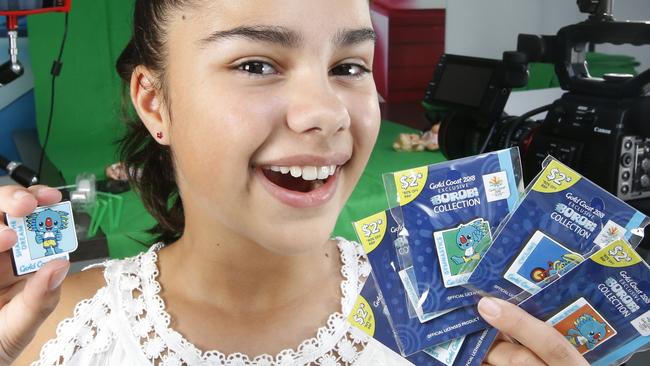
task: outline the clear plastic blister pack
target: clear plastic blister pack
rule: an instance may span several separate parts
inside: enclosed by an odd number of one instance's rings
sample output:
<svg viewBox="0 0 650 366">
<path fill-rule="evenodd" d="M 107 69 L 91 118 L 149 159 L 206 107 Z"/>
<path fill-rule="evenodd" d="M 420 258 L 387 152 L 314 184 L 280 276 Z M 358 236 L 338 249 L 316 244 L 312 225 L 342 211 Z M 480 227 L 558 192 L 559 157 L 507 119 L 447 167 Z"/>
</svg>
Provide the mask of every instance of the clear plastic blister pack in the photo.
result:
<svg viewBox="0 0 650 366">
<path fill-rule="evenodd" d="M 460 337 L 487 329 L 489 325 L 480 318 L 476 306 L 472 306 L 459 308 L 423 323 L 416 317 L 412 317 L 409 313 L 409 302 L 397 268 L 400 264 L 400 258 L 408 254 L 409 247 L 408 239 L 402 226 L 397 223 L 390 210 L 386 210 L 358 221 L 354 223 L 355 231 L 372 267 L 372 275 L 380 300 L 385 306 L 385 314 L 400 353 L 404 356 L 410 356 L 431 347 L 447 342 Z"/>
<path fill-rule="evenodd" d="M 409 300 L 409 315 L 425 322 L 447 313 L 450 310 L 477 303 L 476 292 L 463 286 L 489 246 L 496 229 L 501 222 L 516 206 L 523 191 L 522 175 L 518 148 L 512 148 L 481 155 L 387 174 L 383 177 L 391 214 L 400 228 L 399 246 L 396 250 L 398 273 Z"/>
<path fill-rule="evenodd" d="M 496 329 L 490 328 L 485 330 L 477 332 L 451 340 L 447 342 L 426 348 L 407 357 L 408 361 L 418 366 L 479 366 L 499 333 Z M 389 314 L 380 294 L 377 289 L 376 282 L 371 271 L 370 276 L 364 285 L 362 289 L 354 309 L 350 314 L 349 321 L 363 332 L 373 337 L 390 349 L 398 353 L 401 352 L 389 321 Z"/>
<path fill-rule="evenodd" d="M 625 240 L 619 239 L 603 247 L 568 272 L 551 283 L 543 290 L 523 301 L 519 306 L 534 316 L 552 325 L 583 355 L 590 364 L 601 366 L 617 365 L 623 362 L 634 353 L 642 350 L 650 345 L 650 267 Z"/>
<path fill-rule="evenodd" d="M 466 287 L 471 290 L 519 303 L 529 296 L 538 292 L 555 279 L 564 274 L 595 252 L 617 239 L 624 238 L 636 247 L 643 236 L 643 229 L 649 222 L 649 218 L 550 156 L 544 161 L 543 169 L 527 188 L 525 195 L 515 210 L 498 228 L 493 241 L 478 264 L 473 270 Z"/>
</svg>

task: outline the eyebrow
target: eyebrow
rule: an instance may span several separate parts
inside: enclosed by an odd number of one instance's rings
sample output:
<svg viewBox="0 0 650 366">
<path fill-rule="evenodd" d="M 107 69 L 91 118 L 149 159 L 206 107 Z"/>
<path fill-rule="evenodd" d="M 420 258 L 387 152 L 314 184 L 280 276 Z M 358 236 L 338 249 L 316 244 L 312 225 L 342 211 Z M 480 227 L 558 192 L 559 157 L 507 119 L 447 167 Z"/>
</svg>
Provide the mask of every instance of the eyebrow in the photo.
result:
<svg viewBox="0 0 650 366">
<path fill-rule="evenodd" d="M 200 44 L 206 45 L 224 40 L 235 38 L 242 38 L 254 41 L 276 44 L 288 48 L 298 48 L 303 42 L 303 38 L 299 33 L 281 26 L 241 26 L 229 30 L 221 31 L 216 31 L 199 41 Z M 345 29 L 338 32 L 333 38 L 333 43 L 338 46 L 345 47 L 369 41 L 375 42 L 377 37 L 375 32 L 370 28 L 363 28 L 359 29 Z"/>
</svg>

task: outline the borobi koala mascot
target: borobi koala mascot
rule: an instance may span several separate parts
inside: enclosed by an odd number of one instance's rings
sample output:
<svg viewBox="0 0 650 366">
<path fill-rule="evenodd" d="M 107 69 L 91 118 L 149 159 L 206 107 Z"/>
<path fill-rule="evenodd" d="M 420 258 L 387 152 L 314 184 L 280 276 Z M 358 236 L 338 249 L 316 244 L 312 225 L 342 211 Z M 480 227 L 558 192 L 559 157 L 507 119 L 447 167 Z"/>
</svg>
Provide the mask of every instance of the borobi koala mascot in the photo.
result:
<svg viewBox="0 0 650 366">
<path fill-rule="evenodd" d="M 68 226 L 69 218 L 68 213 L 61 211 L 56 211 L 49 209 L 42 210 L 43 211 L 29 215 L 26 219 L 27 226 L 27 230 L 35 232 L 35 239 L 37 243 L 42 245 L 45 250 L 45 256 L 48 256 L 61 253 L 64 251 L 59 248 L 59 244 L 62 239 L 62 230 L 65 230 Z"/>
</svg>

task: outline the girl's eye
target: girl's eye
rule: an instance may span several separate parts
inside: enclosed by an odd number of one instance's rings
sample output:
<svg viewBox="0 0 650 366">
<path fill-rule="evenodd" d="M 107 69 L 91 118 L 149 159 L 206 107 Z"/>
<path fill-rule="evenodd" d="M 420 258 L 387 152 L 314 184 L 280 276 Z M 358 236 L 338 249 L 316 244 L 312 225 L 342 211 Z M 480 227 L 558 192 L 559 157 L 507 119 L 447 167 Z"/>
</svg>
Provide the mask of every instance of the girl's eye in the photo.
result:
<svg viewBox="0 0 650 366">
<path fill-rule="evenodd" d="M 359 78 L 371 72 L 369 69 L 361 65 L 355 64 L 342 64 L 337 66 L 332 69 L 331 73 L 336 76 L 344 76 L 348 77 Z"/>
<path fill-rule="evenodd" d="M 269 63 L 258 61 L 248 61 L 239 65 L 238 68 L 240 70 L 251 74 L 260 75 L 270 75 L 278 73 Z"/>
</svg>

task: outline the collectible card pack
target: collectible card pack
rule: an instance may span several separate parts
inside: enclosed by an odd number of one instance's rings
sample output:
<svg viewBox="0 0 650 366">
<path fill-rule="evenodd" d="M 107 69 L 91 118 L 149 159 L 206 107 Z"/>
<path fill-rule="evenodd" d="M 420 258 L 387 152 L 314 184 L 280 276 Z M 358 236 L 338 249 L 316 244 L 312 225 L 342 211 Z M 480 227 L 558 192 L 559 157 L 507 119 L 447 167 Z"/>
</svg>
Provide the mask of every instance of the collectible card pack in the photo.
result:
<svg viewBox="0 0 650 366">
<path fill-rule="evenodd" d="M 410 362 L 417 366 L 477 366 L 481 364 L 498 333 L 497 329 L 491 328 L 458 338 L 442 344 L 430 347 L 407 357 Z M 381 297 L 377 291 L 375 281 L 370 277 L 364 285 L 353 309 L 347 319 L 360 330 L 374 338 L 395 352 L 401 353 L 392 329 Z"/>
<path fill-rule="evenodd" d="M 56 204 L 37 208 L 33 213 L 25 217 L 16 218 L 6 215 L 8 226 L 17 233 L 18 240 L 12 249 L 12 265 L 16 276 L 28 274 L 36 271 L 51 260 L 62 258 L 69 259 L 69 253 L 77 249 L 78 244 L 72 210 L 70 202 L 64 202 Z"/>
<path fill-rule="evenodd" d="M 410 304 L 398 271 L 400 256 L 408 253 L 409 248 L 408 241 L 403 235 L 403 228 L 396 222 L 389 209 L 354 223 L 355 230 L 371 264 L 374 282 L 382 301 L 385 305 L 385 314 L 388 319 L 396 341 L 398 349 L 403 356 L 409 356 L 436 345 L 447 342 L 465 335 L 478 332 L 488 328 L 488 324 L 479 316 L 477 308 L 473 306 L 456 309 L 426 322 L 422 322 L 416 317 L 411 317 L 408 311 Z"/>
<path fill-rule="evenodd" d="M 476 303 L 476 292 L 463 287 L 490 244 L 495 230 L 500 223 L 516 206 L 523 191 L 518 148 L 505 150 L 384 175 L 384 182 L 392 213 L 408 234 L 409 254 L 402 256 L 400 275 L 415 314 L 423 323 L 452 309 Z"/>
<path fill-rule="evenodd" d="M 553 325 L 591 364 L 604 366 L 619 363 L 639 349 L 650 344 L 650 267 L 640 257 L 628 243 L 620 239 L 605 246 L 583 262 L 550 284 L 543 290 L 522 302 L 519 306 L 532 315 Z"/>
<path fill-rule="evenodd" d="M 550 156 L 545 162 L 544 169 L 531 184 L 525 196 L 516 209 L 498 229 L 493 242 L 471 275 L 467 286 L 482 293 L 519 302 L 531 294 L 536 293 L 553 280 L 567 272 L 603 246 L 619 238 L 625 238 L 636 246 L 643 235 L 643 229 L 649 222 L 648 217 L 612 195 Z"/>
</svg>

